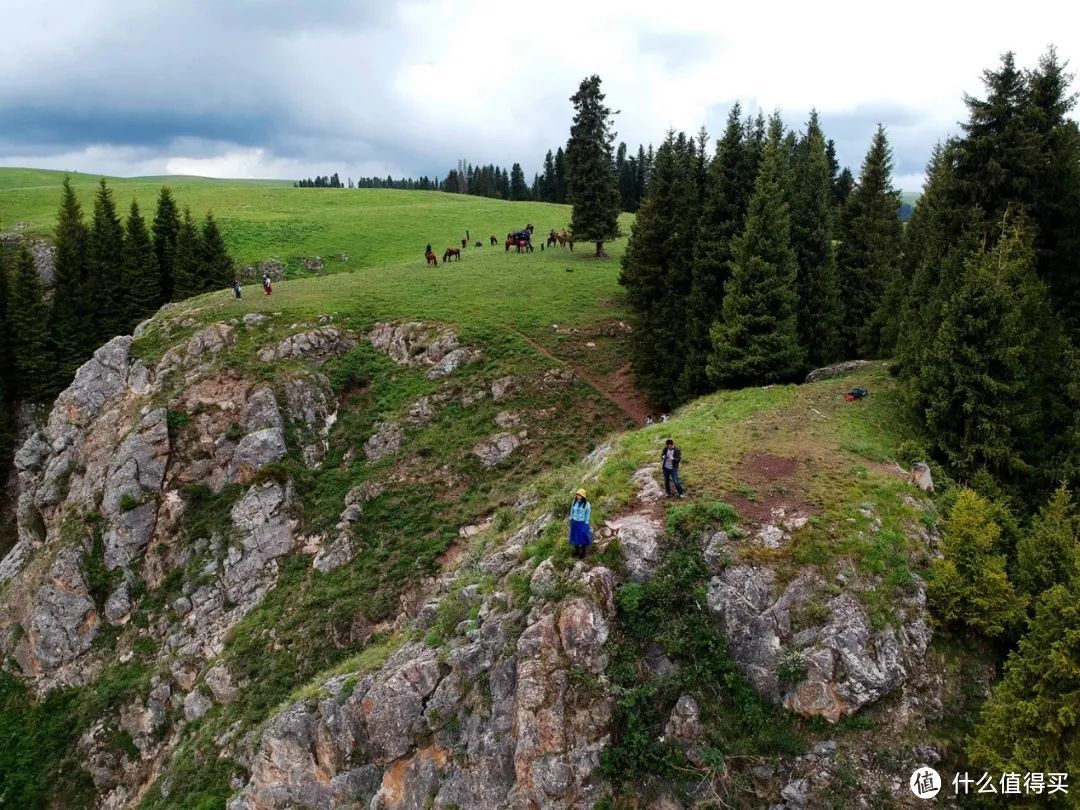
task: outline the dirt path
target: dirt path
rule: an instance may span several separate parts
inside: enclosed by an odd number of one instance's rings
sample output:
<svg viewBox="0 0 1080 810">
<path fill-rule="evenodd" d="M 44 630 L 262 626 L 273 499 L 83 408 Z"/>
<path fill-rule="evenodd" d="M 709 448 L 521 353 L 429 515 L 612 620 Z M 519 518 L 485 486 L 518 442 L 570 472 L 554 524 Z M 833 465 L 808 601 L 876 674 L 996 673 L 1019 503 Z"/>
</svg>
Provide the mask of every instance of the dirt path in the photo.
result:
<svg viewBox="0 0 1080 810">
<path fill-rule="evenodd" d="M 615 405 L 639 426 L 644 424 L 646 416 L 657 413 L 644 396 L 635 388 L 631 366 L 628 362 L 607 377 L 598 377 L 581 367 L 572 364 L 555 356 L 545 347 L 514 328 L 507 326 L 508 330 L 520 338 L 529 346 L 547 358 L 563 366 L 569 367 L 574 373 Z"/>
</svg>

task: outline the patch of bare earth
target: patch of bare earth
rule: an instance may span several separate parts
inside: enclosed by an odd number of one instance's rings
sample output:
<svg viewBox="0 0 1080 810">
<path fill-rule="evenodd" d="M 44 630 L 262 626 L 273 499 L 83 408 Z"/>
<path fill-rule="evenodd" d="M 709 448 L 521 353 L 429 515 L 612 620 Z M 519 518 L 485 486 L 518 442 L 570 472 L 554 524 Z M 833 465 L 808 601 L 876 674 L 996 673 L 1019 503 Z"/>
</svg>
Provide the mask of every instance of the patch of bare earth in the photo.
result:
<svg viewBox="0 0 1080 810">
<path fill-rule="evenodd" d="M 734 492 L 727 493 L 725 497 L 743 520 L 759 525 L 796 518 L 806 518 L 820 510 L 806 500 L 804 485 L 801 478 L 807 467 L 806 462 L 794 458 L 778 456 L 764 452 L 752 452 L 743 456 L 733 470 L 733 474 L 740 483 L 754 491 L 753 497 Z"/>
</svg>

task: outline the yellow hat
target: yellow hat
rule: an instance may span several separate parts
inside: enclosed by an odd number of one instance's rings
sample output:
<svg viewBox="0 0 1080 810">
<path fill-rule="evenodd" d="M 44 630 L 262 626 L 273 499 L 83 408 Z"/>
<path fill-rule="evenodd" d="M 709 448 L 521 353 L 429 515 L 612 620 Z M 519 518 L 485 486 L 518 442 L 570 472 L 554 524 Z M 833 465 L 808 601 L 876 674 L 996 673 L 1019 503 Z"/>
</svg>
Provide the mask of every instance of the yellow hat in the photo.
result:
<svg viewBox="0 0 1080 810">
<path fill-rule="evenodd" d="M 576 492 L 575 494 L 580 496 L 584 498 L 587 497 L 585 489 L 581 488 L 579 488 Z"/>
</svg>

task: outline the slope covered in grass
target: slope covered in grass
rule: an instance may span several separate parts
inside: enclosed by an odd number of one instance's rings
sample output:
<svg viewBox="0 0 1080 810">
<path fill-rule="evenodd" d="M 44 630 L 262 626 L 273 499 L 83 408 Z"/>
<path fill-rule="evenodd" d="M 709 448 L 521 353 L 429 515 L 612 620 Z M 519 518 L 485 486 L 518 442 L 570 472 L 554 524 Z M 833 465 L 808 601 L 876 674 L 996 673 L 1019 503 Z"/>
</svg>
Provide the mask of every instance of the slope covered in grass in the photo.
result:
<svg viewBox="0 0 1080 810">
<path fill-rule="evenodd" d="M 459 246 L 467 228 L 473 241 L 482 240 L 487 247 L 490 234 L 500 237 L 499 251 L 506 233 L 533 222 L 539 234 L 569 226 L 570 211 L 567 206 L 530 202 L 509 202 L 455 194 L 377 189 L 294 189 L 290 181 L 252 180 L 225 180 L 180 176 L 139 178 L 107 178 L 122 212 L 126 212 L 131 200 L 136 199 L 145 215 L 150 219 L 160 187 L 168 185 L 181 206 L 190 206 L 197 217 L 212 209 L 232 254 L 240 263 L 253 263 L 272 257 L 287 261 L 291 268 L 299 268 L 299 258 L 322 256 L 328 271 L 387 265 L 408 261 L 423 262 L 424 245 L 431 243 L 440 256 L 447 246 Z M 0 168 L 0 228 L 18 228 L 33 236 L 50 237 L 60 199 L 61 172 Z M 89 211 L 99 177 L 75 173 L 71 178 L 85 212 Z M 337 261 L 341 253 L 349 256 L 347 265 Z"/>
</svg>

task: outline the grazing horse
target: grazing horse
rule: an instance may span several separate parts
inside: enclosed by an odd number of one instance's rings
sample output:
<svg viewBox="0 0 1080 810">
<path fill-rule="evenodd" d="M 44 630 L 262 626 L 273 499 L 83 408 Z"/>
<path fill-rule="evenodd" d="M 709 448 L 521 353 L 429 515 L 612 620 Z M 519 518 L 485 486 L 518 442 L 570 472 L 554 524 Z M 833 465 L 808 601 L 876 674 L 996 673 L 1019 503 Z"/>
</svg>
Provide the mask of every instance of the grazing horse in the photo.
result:
<svg viewBox="0 0 1080 810">
<path fill-rule="evenodd" d="M 492 246 L 496 246 L 498 241 L 498 240 L 496 236 L 497 235 L 491 234 L 489 238 L 490 238 L 490 245 Z"/>
<path fill-rule="evenodd" d="M 448 247 L 444 253 L 443 258 L 443 262 L 446 263 L 451 257 L 458 261 L 461 259 L 461 249 L 453 247 Z"/>
<path fill-rule="evenodd" d="M 432 251 L 428 251 L 425 255 L 426 260 L 428 265 L 434 266 L 438 266 L 438 260 L 436 254 Z"/>
</svg>

